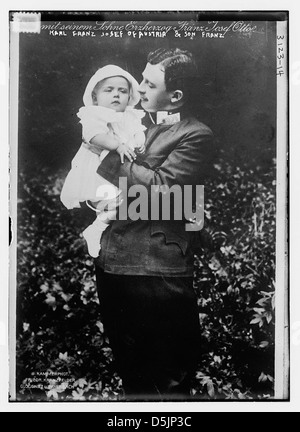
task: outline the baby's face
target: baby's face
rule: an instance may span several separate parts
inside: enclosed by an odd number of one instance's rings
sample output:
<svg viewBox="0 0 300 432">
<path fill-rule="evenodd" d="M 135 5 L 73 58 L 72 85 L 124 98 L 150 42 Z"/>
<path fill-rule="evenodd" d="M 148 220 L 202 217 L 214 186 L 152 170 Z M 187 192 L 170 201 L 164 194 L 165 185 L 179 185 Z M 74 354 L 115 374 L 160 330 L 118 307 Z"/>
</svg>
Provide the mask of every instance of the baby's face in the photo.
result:
<svg viewBox="0 0 300 432">
<path fill-rule="evenodd" d="M 129 101 L 130 94 L 129 83 L 125 78 L 120 76 L 107 78 L 101 82 L 100 86 L 95 90 L 95 103 L 96 105 L 112 109 L 118 112 L 123 112 L 127 106 Z"/>
</svg>

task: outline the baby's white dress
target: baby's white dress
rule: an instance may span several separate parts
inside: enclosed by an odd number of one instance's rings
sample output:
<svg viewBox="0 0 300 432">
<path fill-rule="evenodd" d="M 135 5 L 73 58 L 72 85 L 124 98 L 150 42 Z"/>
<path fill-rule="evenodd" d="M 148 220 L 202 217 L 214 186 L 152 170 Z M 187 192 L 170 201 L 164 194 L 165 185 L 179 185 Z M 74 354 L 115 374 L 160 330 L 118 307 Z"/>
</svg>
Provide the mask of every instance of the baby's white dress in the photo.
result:
<svg viewBox="0 0 300 432">
<path fill-rule="evenodd" d="M 85 106 L 80 108 L 77 114 L 82 125 L 82 130 L 83 142 L 71 163 L 71 168 L 65 180 L 61 193 L 61 200 L 65 207 L 69 209 L 80 207 L 80 203 L 88 200 L 95 201 L 99 201 L 99 197 L 97 197 L 97 190 L 99 186 L 109 184 L 104 178 L 97 174 L 97 170 L 102 161 L 110 151 L 103 149 L 100 155 L 95 154 L 85 147 L 84 142 L 88 142 L 98 134 L 106 134 L 117 135 L 121 141 L 125 143 L 137 133 L 146 129 L 142 124 L 141 120 L 146 113 L 128 106 L 124 112 L 117 112 L 109 108 L 98 106 Z"/>
</svg>

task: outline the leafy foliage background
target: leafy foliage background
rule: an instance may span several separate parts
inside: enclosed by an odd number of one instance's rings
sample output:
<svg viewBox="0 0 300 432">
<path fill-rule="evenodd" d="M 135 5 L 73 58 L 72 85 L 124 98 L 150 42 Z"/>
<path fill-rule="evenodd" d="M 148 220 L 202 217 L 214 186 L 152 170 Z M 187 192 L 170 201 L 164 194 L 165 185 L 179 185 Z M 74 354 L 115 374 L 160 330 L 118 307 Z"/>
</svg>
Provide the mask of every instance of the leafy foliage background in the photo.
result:
<svg viewBox="0 0 300 432">
<path fill-rule="evenodd" d="M 90 221 L 91 215 L 80 209 L 69 211 L 62 206 L 59 195 L 66 172 L 62 171 L 54 175 L 42 169 L 34 178 L 23 172 L 19 176 L 18 221 L 18 272 L 17 276 L 18 298 L 17 325 L 17 378 L 18 400 L 123 400 L 122 383 L 115 369 L 113 356 L 101 320 L 95 286 L 94 267 L 80 234 L 82 230 Z M 215 174 L 205 189 L 209 191 L 205 203 L 206 221 L 195 260 L 195 278 L 194 286 L 198 296 L 199 315 L 202 331 L 201 345 L 203 353 L 191 392 L 196 399 L 250 399 L 271 398 L 273 394 L 274 356 L 275 188 L 273 166 L 267 171 L 233 168 L 222 159 L 215 166 Z"/>
</svg>

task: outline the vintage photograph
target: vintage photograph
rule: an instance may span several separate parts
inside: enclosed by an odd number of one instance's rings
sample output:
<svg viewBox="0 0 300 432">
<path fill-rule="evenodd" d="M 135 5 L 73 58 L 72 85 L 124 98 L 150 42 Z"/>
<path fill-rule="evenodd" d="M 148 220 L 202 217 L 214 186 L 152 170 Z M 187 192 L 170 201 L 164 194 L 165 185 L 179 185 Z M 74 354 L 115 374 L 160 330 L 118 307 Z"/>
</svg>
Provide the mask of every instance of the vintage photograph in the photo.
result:
<svg viewBox="0 0 300 432">
<path fill-rule="evenodd" d="M 12 239 L 10 261 L 10 402 L 147 402 L 258 401 L 289 400 L 289 370 L 287 250 L 287 176 L 288 130 L 287 106 L 288 90 L 288 12 L 137 12 L 24 12 L 10 11 L 10 210 Z"/>
</svg>

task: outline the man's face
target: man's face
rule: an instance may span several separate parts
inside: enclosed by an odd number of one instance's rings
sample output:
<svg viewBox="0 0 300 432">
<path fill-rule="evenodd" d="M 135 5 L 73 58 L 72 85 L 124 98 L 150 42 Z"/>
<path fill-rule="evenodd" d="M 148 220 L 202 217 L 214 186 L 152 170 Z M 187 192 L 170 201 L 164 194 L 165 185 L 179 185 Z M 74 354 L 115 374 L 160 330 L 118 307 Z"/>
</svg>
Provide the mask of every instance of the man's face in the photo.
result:
<svg viewBox="0 0 300 432">
<path fill-rule="evenodd" d="M 149 112 L 154 112 L 168 110 L 172 107 L 171 102 L 172 92 L 167 92 L 165 84 L 165 73 L 161 64 L 157 64 L 153 65 L 148 62 L 143 73 L 143 80 L 140 85 L 138 90 L 141 96 L 141 105 L 143 109 Z"/>
<path fill-rule="evenodd" d="M 104 79 L 100 84 L 100 85 L 95 92 L 95 101 L 96 105 L 112 109 L 118 112 L 124 112 L 125 108 L 127 107 L 130 95 L 129 84 L 125 77 L 117 76 Z"/>
</svg>

